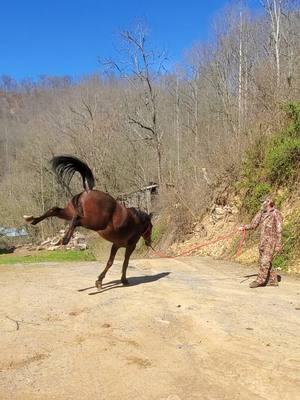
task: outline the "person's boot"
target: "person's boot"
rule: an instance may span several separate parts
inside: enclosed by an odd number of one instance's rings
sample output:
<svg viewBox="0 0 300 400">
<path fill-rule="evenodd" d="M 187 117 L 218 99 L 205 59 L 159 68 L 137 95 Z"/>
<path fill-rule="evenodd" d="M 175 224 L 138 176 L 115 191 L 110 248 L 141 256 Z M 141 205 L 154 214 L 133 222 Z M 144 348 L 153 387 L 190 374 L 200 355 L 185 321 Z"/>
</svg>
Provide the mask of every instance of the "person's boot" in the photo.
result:
<svg viewBox="0 0 300 400">
<path fill-rule="evenodd" d="M 266 282 L 266 285 L 269 286 L 278 286 L 278 282 L 282 281 L 281 280 L 281 276 L 277 275 L 276 273 L 272 273 L 270 277 L 269 278 L 268 282 Z"/>
<path fill-rule="evenodd" d="M 268 286 L 277 286 L 278 288 L 279 284 L 278 286 L 278 281 L 270 281 L 265 285 Z"/>
<path fill-rule="evenodd" d="M 253 282 L 249 284 L 250 289 L 251 288 L 255 288 L 264 286 L 264 284 L 257 281 L 253 281 Z"/>
</svg>

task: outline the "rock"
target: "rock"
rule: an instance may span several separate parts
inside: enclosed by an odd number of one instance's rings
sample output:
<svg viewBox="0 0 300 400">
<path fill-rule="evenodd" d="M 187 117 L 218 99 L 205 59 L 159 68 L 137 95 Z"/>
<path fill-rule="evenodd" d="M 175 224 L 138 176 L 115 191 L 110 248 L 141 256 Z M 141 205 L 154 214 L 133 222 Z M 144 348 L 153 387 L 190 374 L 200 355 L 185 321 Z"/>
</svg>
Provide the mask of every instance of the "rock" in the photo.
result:
<svg viewBox="0 0 300 400">
<path fill-rule="evenodd" d="M 231 213 L 235 215 L 239 213 L 239 209 L 235 206 L 232 206 L 231 209 Z"/>
<path fill-rule="evenodd" d="M 214 212 L 216 215 L 224 215 L 225 213 L 225 208 L 223 207 L 215 207 Z"/>
<path fill-rule="evenodd" d="M 30 251 L 37 250 L 35 251 L 48 250 L 53 251 L 65 248 L 65 249 L 70 250 L 86 250 L 88 247 L 85 236 L 81 233 L 75 232 L 67 246 L 61 245 L 61 239 L 65 234 L 65 230 L 60 230 L 58 235 L 57 235 L 52 238 L 48 237 L 46 240 L 42 241 L 39 245 L 35 246 L 32 243 L 25 246 L 26 249 Z"/>
<path fill-rule="evenodd" d="M 62 246 L 52 245 L 53 246 L 49 246 L 47 249 L 47 250 L 52 251 L 57 250 L 62 248 Z"/>
<path fill-rule="evenodd" d="M 56 237 L 52 239 L 50 243 L 52 246 L 58 246 L 61 240 L 61 237 Z"/>
<path fill-rule="evenodd" d="M 50 237 L 49 239 L 48 237 L 47 239 L 42 242 L 41 241 L 41 246 L 43 246 L 50 243 L 51 241 Z"/>
</svg>

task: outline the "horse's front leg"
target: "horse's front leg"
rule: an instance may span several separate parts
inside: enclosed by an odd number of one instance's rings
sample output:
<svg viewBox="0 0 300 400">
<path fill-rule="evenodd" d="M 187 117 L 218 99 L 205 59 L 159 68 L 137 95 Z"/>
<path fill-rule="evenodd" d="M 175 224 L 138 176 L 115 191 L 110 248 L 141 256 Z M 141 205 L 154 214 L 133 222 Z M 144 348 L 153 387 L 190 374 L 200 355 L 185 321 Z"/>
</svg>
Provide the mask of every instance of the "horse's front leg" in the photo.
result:
<svg viewBox="0 0 300 400">
<path fill-rule="evenodd" d="M 67 220 L 70 219 L 69 215 L 66 214 L 65 209 L 64 209 L 57 207 L 53 207 L 47 211 L 42 215 L 40 217 L 36 217 L 24 215 L 23 218 L 24 216 L 25 221 L 31 223 L 31 225 L 35 225 L 40 222 L 47 218 L 52 217 L 59 217 L 59 218 Z"/>
<path fill-rule="evenodd" d="M 110 256 L 108 260 L 105 268 L 101 273 L 98 278 L 98 279 L 95 283 L 96 287 L 99 289 L 103 288 L 102 287 L 102 282 L 106 274 L 109 269 L 113 264 L 115 257 L 116 254 L 119 248 L 119 247 L 114 244 L 113 244 L 111 248 Z"/>
<path fill-rule="evenodd" d="M 128 285 L 129 283 L 126 277 L 126 273 L 129 262 L 130 257 L 132 253 L 135 249 L 136 248 L 136 244 L 132 245 L 128 245 L 126 248 L 125 256 L 122 268 L 122 274 L 121 281 L 123 285 Z"/>
</svg>

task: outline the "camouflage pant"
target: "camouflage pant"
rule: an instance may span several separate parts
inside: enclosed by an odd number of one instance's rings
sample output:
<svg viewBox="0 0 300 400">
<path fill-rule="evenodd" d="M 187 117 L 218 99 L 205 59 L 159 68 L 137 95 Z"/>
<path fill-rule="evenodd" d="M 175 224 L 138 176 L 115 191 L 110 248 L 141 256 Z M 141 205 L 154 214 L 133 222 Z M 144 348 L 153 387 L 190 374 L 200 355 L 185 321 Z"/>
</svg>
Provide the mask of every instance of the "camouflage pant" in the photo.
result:
<svg viewBox="0 0 300 400">
<path fill-rule="evenodd" d="M 277 282 L 277 274 L 274 270 L 272 266 L 272 260 L 274 256 L 275 251 L 274 250 L 274 246 L 261 246 L 259 250 L 259 263 L 260 267 L 258 272 L 258 276 L 256 280 L 261 284 L 273 283 Z"/>
</svg>

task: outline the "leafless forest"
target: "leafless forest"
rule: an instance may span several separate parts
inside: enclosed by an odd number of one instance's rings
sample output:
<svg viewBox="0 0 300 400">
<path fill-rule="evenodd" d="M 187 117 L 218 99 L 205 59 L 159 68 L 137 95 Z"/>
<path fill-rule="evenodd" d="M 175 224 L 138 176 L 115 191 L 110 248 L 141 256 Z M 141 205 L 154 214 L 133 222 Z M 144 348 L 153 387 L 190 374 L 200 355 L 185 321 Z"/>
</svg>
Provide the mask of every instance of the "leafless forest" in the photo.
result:
<svg viewBox="0 0 300 400">
<path fill-rule="evenodd" d="M 187 50 L 176 66 L 170 66 L 168 55 L 151 44 L 151 32 L 140 26 L 121 32 L 119 39 L 119 54 L 117 59 L 95 61 L 96 74 L 76 80 L 69 77 L 42 76 L 38 79 L 19 82 L 8 76 L 0 77 L 0 174 L 1 190 L 0 226 L 21 226 L 23 213 L 38 214 L 56 204 L 62 204 L 69 195 L 60 188 L 50 170 L 48 161 L 55 154 L 65 153 L 74 154 L 86 161 L 95 173 L 98 188 L 116 196 L 139 188 L 151 182 L 159 182 L 161 189 L 160 207 L 166 209 L 176 204 L 176 209 L 189 220 L 197 217 L 207 207 L 217 185 L 224 180 L 236 180 L 245 151 L 259 139 L 279 129 L 282 123 L 283 105 L 292 100 L 300 100 L 300 9 L 295 2 L 283 0 L 263 0 L 259 14 L 255 15 L 237 5 L 225 8 L 214 19 L 210 41 L 197 43 Z M 55 230 L 54 221 L 50 221 L 34 231 L 36 235 L 43 236 Z M 74 182 L 73 191 L 81 190 L 80 182 Z"/>
</svg>

